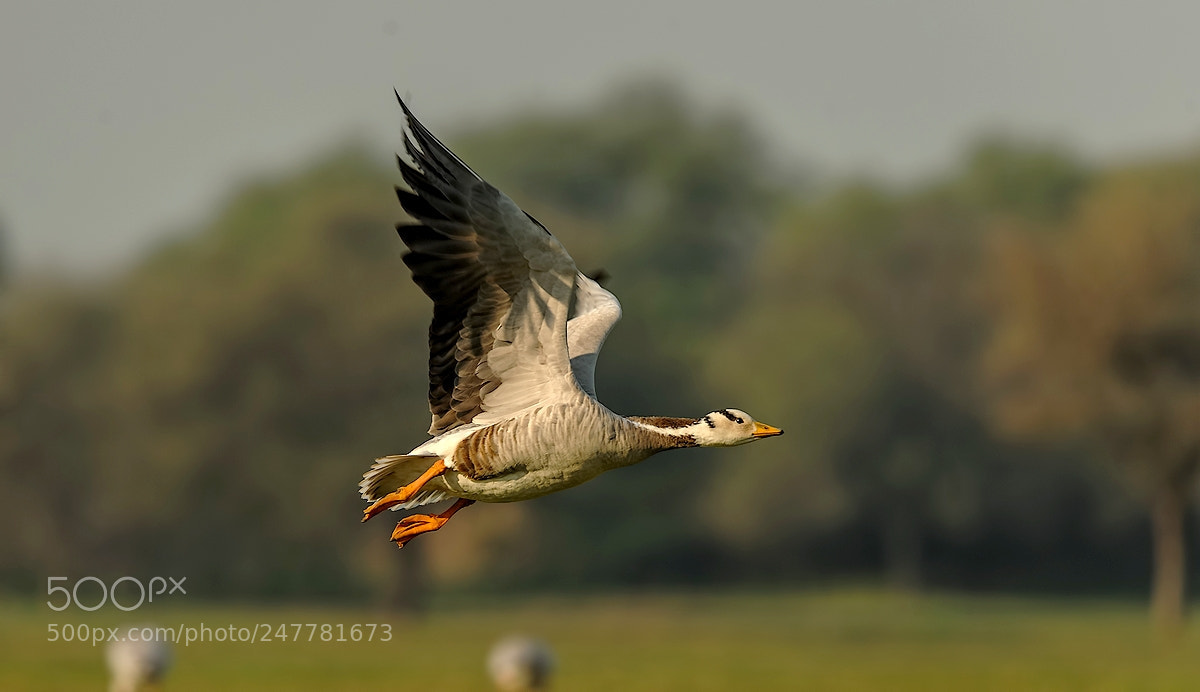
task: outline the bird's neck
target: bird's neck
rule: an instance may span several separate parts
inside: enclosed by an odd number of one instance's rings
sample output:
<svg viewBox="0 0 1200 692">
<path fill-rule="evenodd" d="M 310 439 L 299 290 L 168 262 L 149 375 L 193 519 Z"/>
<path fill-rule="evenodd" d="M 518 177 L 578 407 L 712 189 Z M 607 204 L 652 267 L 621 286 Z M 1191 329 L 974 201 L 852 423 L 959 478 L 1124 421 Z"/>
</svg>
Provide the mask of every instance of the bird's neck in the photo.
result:
<svg viewBox="0 0 1200 692">
<path fill-rule="evenodd" d="M 705 423 L 701 419 L 664 417 L 652 417 L 630 416 L 626 418 L 648 434 L 650 442 L 657 451 L 676 448 L 701 446 L 697 436 L 705 429 Z"/>
</svg>

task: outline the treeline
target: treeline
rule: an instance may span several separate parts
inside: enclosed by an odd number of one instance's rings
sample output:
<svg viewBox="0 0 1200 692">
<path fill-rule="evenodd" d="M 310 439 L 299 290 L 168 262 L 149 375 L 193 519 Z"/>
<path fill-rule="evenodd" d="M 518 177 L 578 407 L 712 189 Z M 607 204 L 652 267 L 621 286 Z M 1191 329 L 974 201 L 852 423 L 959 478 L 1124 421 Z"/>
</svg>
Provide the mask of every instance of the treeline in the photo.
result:
<svg viewBox="0 0 1200 692">
<path fill-rule="evenodd" d="M 114 281 L 81 284 L 64 277 L 17 277 L 0 292 L 0 520 L 0 579 L 11 588 L 34 589 L 49 575 L 185 575 L 203 596 L 371 598 L 402 602 L 431 583 L 462 589 L 581 588 L 654 584 L 786 584 L 881 578 L 895 585 L 1069 591 L 1136 590 L 1149 583 L 1154 548 L 1156 611 L 1166 623 L 1181 616 L 1200 450 L 1200 155 L 1108 168 L 1088 165 L 1052 145 L 1000 139 L 981 142 L 945 177 L 905 190 L 861 180 L 805 190 L 738 114 L 700 107 L 662 84 L 641 84 L 614 93 L 580 113 L 530 115 L 452 140 L 459 154 L 555 232 L 585 270 L 605 268 L 626 310 L 598 365 L 599 395 L 619 413 L 693 415 L 733 405 L 788 431 L 777 441 L 711 454 L 665 455 L 561 494 L 518 505 L 472 507 L 440 534 L 397 552 L 381 526 L 360 526 L 355 483 L 372 458 L 414 447 L 426 426 L 424 341 L 430 306 L 409 280 L 392 227 L 402 214 L 390 191 L 399 174 L 353 146 L 321 160 L 300 174 L 249 185 L 197 230 L 162 246 Z"/>
</svg>

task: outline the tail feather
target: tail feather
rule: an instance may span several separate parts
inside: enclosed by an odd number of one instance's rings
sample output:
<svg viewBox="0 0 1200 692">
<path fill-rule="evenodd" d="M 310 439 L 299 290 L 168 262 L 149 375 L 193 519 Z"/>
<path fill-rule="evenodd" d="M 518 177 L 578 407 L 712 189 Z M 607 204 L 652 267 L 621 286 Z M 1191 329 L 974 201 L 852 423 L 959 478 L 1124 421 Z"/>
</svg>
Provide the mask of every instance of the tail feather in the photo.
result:
<svg viewBox="0 0 1200 692">
<path fill-rule="evenodd" d="M 376 459 L 359 484 L 360 494 L 363 499 L 372 502 L 414 481 L 423 474 L 438 457 L 434 455 L 393 455 Z M 391 507 L 392 511 L 410 509 L 448 499 L 450 495 L 443 490 L 435 488 L 430 488 L 419 493 L 410 501 Z"/>
</svg>

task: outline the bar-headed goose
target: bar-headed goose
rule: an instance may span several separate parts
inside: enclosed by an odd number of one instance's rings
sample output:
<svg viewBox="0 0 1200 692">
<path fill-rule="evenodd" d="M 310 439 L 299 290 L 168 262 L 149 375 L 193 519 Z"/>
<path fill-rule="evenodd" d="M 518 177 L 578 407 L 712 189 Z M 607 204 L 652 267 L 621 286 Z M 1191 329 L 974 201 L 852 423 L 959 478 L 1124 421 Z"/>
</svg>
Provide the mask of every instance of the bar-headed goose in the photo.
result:
<svg viewBox="0 0 1200 692">
<path fill-rule="evenodd" d="M 402 208 L 417 222 L 398 225 L 399 235 L 410 251 L 403 256 L 416 284 L 434 301 L 434 314 L 429 330 L 429 403 L 432 414 L 431 438 L 407 454 L 379 458 L 360 482 L 361 496 L 372 503 L 364 512 L 363 522 L 386 509 L 407 509 L 452 498 L 457 501 L 441 514 L 415 514 L 400 521 L 390 538 L 401 547 L 417 535 L 439 529 L 458 511 L 476 501 L 507 502 L 530 499 L 577 485 L 607 470 L 634 464 L 666 449 L 703 446 L 733 446 L 782 433 L 737 409 L 721 409 L 698 418 L 619 416 L 595 399 L 594 372 L 598 351 L 622 313 L 617 298 L 579 271 L 569 254 L 546 228 L 473 171 L 426 129 L 400 100 L 407 122 L 404 138 L 411 164 L 397 157 L 407 189 L 396 188 Z"/>
</svg>

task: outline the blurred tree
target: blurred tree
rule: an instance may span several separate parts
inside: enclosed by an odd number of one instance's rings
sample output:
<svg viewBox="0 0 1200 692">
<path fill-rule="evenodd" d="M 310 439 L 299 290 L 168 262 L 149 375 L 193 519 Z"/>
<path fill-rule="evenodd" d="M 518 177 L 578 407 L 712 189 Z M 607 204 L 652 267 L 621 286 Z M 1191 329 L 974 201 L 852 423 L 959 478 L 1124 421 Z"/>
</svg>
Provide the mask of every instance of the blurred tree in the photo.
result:
<svg viewBox="0 0 1200 692">
<path fill-rule="evenodd" d="M 829 293 L 861 326 L 875 355 L 870 389 L 847 415 L 831 448 L 830 462 L 859 519 L 874 528 L 889 581 L 900 588 L 917 588 L 922 580 L 922 559 L 928 535 L 936 531 L 952 534 L 970 528 L 973 481 L 979 477 L 978 448 L 987 444 L 973 431 L 968 411 L 971 393 L 964 385 L 980 325 L 971 293 L 965 289 L 977 263 L 978 217 L 949 196 L 924 190 L 903 197 L 861 182 L 832 195 L 808 218 L 809 253 L 803 262 L 789 268 L 806 276 L 813 290 Z"/>
<path fill-rule="evenodd" d="M 931 533 L 953 538 L 973 531 L 981 521 L 982 485 L 1002 455 L 979 421 L 974 372 L 986 329 L 976 278 L 982 265 L 985 245 L 994 217 L 1021 219 L 1029 223 L 1046 223 L 1069 211 L 1086 184 L 1084 170 L 1058 148 L 993 137 L 975 146 L 956 175 L 900 196 L 867 184 L 854 185 L 835 195 L 825 221 L 829 237 L 814 273 L 873 334 L 882 362 L 871 398 L 858 412 L 854 430 L 834 453 L 842 481 L 864 518 L 877 523 L 886 570 L 893 584 L 909 588 L 922 582 L 922 555 Z"/>
<path fill-rule="evenodd" d="M 895 192 L 865 181 L 849 183 L 816 202 L 799 205 L 776 230 L 756 264 L 753 313 L 725 334 L 727 346 L 715 352 L 722 363 L 750 353 L 754 362 L 770 364 L 775 376 L 754 384 L 740 373 L 729 379 L 715 361 L 712 376 L 752 400 L 777 403 L 784 427 L 798 431 L 801 439 L 788 438 L 797 458 L 768 454 L 769 472 L 747 465 L 737 479 L 714 492 L 722 521 L 736 526 L 739 536 L 754 535 L 763 525 L 797 545 L 814 526 L 842 525 L 846 531 L 871 533 L 890 583 L 908 589 L 923 582 L 924 556 L 935 541 L 945 544 L 992 530 L 989 523 L 1010 509 L 990 505 L 984 494 L 999 490 L 988 481 L 1013 479 L 1001 470 L 1013 453 L 989 435 L 980 419 L 974 371 L 986 328 L 976 280 L 993 217 L 1012 218 L 1041 223 L 1071 209 L 1087 178 L 1070 157 L 1050 147 L 996 139 L 978 144 L 955 175 L 911 191 Z M 1049 494 L 1068 493 L 1078 477 L 1064 476 Z M 1004 520 L 1014 523 L 1041 509 L 1029 507 Z"/>
<path fill-rule="evenodd" d="M 891 377 L 879 385 L 872 400 L 858 413 L 854 433 L 840 440 L 835 452 L 837 475 L 858 509 L 859 518 L 877 531 L 885 579 L 892 587 L 907 590 L 921 588 L 925 582 L 927 546 L 933 535 L 957 536 L 971 531 L 978 520 L 986 458 L 989 454 L 988 441 L 971 418 L 970 412 L 949 404 L 936 393 L 913 382 Z"/>
<path fill-rule="evenodd" d="M 1089 176 L 1085 168 L 1069 152 L 1058 146 L 992 135 L 978 141 L 968 153 L 961 174 L 955 178 L 951 186 L 956 194 L 972 208 L 983 212 L 1016 215 L 1035 221 L 1051 221 L 1066 215 L 1087 185 Z"/>
<path fill-rule="evenodd" d="M 1200 162 L 1123 171 L 1106 177 L 1090 192 L 1054 238 L 1038 237 L 1012 230 L 998 238 L 993 249 L 996 329 L 983 363 L 995 419 L 1003 429 L 1015 434 L 1059 436 L 1073 430 L 1099 442 L 1128 469 L 1150 502 L 1155 558 L 1151 611 L 1163 631 L 1177 631 L 1183 618 L 1185 599 L 1185 511 L 1200 468 L 1200 285 Z"/>
<path fill-rule="evenodd" d="M 64 574 L 84 563 L 102 569 L 111 565 L 104 552 L 104 530 L 97 531 L 88 510 L 91 495 L 102 470 L 94 461 L 92 446 L 104 436 L 108 419 L 99 372 L 110 350 L 113 326 L 112 307 L 102 298 L 86 296 L 69 286 L 37 285 L 15 289 L 0 321 L 0 516 L 12 530 L 0 532 L 0 578 L 11 585 L 34 586 L 48 574 Z M 84 536 L 87 540 L 75 542 L 69 536 Z"/>
</svg>

